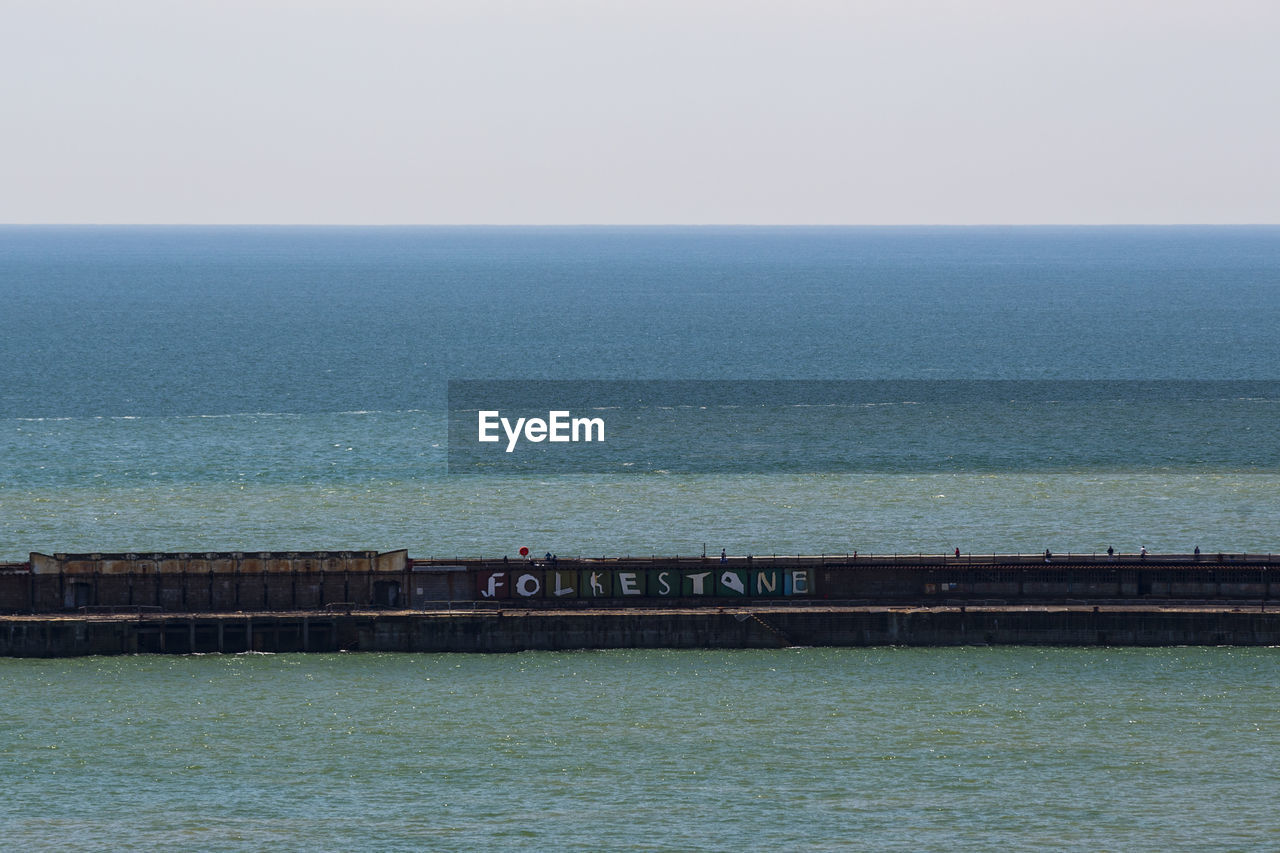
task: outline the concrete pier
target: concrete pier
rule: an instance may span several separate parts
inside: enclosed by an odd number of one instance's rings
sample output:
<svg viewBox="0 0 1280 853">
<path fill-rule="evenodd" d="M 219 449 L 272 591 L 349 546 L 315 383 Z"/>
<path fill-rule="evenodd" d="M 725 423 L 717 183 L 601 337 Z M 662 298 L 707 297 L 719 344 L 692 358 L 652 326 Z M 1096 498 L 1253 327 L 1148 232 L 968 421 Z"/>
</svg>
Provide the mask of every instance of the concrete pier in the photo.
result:
<svg viewBox="0 0 1280 853">
<path fill-rule="evenodd" d="M 523 609 L 196 614 L 29 615 L 0 617 L 0 656 L 63 657 L 80 655 L 370 651 L 377 652 L 514 652 L 532 650 L 636 648 L 777 648 L 791 646 L 854 646 L 1057 645 L 1061 646 L 1280 645 L 1280 613 L 1259 607 L 1112 605 L 1044 606 L 814 606 L 574 610 Z"/>
<path fill-rule="evenodd" d="M 420 560 L 399 552 L 331 552 L 168 554 L 33 554 L 27 563 L 0 564 L 0 613 L 74 613 L 129 608 L 177 613 L 306 612 L 339 606 L 380 610 L 431 610 L 440 602 L 466 600 L 545 609 L 732 605 L 746 601 L 847 601 L 926 606 L 1000 599 L 1008 604 L 1111 603 L 1280 601 L 1280 561 L 1270 554 L 1054 555 L 859 555 L 694 557 Z"/>
<path fill-rule="evenodd" d="M 27 563 L 0 564 L 0 656 L 53 656 L 102 654 L 379 651 L 472 652 L 604 648 L 761 648 L 791 646 L 1018 644 L 1087 645 L 1280 644 L 1280 561 L 1270 554 L 1056 555 L 882 555 L 626 557 L 420 561 L 402 551 L 32 555 Z"/>
</svg>

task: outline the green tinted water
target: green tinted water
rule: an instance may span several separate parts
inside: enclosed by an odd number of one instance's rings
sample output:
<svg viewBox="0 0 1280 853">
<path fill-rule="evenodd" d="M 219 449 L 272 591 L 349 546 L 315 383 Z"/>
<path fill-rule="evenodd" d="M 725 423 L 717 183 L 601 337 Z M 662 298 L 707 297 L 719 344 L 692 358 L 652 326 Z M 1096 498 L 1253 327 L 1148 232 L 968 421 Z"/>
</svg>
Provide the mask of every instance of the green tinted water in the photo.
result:
<svg viewBox="0 0 1280 853">
<path fill-rule="evenodd" d="M 1130 553 L 1144 545 L 1154 551 L 1186 552 L 1198 545 L 1205 551 L 1268 553 L 1275 550 L 1280 474 L 1225 472 L 1054 472 L 790 475 L 566 476 L 551 479 L 479 477 L 368 485 L 329 483 L 312 485 L 185 483 L 155 486 L 13 487 L 0 482 L 0 559 L 26 560 L 28 552 L 279 550 L 407 548 L 414 557 L 514 556 L 521 545 L 566 556 L 693 554 L 727 548 L 733 554 L 946 553 L 957 547 L 968 553 L 1104 552 L 1108 546 Z"/>
<path fill-rule="evenodd" d="M 764 849 L 1274 849 L 1280 845 L 1280 817 L 1275 809 L 1280 699 L 1276 649 L 907 649 L 756 651 L 625 651 L 491 656 L 367 655 L 148 657 L 0 661 L 0 836 L 6 849 L 30 848 L 707 850 Z"/>
</svg>

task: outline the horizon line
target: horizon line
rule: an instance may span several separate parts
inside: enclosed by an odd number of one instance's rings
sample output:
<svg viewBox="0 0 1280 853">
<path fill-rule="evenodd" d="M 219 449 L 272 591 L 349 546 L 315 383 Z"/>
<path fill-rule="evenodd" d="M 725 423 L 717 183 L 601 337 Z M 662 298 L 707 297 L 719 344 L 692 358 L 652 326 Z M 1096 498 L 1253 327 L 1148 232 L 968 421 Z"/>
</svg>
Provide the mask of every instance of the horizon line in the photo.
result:
<svg viewBox="0 0 1280 853">
<path fill-rule="evenodd" d="M 942 222 L 848 223 L 779 223 L 727 222 L 705 223 L 675 222 L 600 223 L 562 222 L 553 223 L 491 222 L 442 223 L 434 222 L 389 222 L 369 223 L 347 222 L 152 222 L 70 221 L 66 222 L 0 222 L 0 228 L 110 227 L 175 228 L 417 228 L 498 228 L 546 229 L 569 228 L 581 229 L 660 228 L 745 228 L 847 229 L 964 228 L 1199 228 L 1280 227 L 1280 222 L 1031 222 L 1024 223 L 994 222 L 960 223 Z"/>
</svg>

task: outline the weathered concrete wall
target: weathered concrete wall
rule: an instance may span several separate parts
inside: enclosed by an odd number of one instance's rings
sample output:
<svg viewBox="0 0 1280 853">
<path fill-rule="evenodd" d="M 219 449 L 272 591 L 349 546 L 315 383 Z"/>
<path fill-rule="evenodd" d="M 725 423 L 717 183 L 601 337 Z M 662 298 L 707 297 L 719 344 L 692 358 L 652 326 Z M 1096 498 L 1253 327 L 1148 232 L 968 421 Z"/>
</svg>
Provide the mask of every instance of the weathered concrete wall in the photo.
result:
<svg viewBox="0 0 1280 853">
<path fill-rule="evenodd" d="M 774 648 L 790 645 L 827 646 L 1020 644 L 1078 646 L 1105 645 L 1280 645 L 1280 613 L 1216 609 L 1187 610 L 973 609 L 798 608 L 785 610 L 725 611 L 714 609 L 651 611 L 488 611 L 461 613 L 345 613 L 274 616 L 270 614 L 187 616 L 0 618 L 0 655 L 48 657 L 106 654 L 271 651 L 495 652 L 622 648 Z"/>
<path fill-rule="evenodd" d="M 320 614 L 277 618 L 268 616 L 153 618 L 130 620 L 102 618 L 72 618 L 41 620 L 0 620 L 0 655 L 26 657 L 57 657 L 151 653 L 163 654 L 269 652 L 332 652 L 357 646 L 358 621 Z"/>
<path fill-rule="evenodd" d="M 0 572 L 0 612 L 13 612 L 31 610 L 31 594 L 32 576 L 29 572 Z"/>
<path fill-rule="evenodd" d="M 423 608 L 433 601 L 485 601 L 506 606 L 554 609 L 624 606 L 646 608 L 701 604 L 708 607 L 774 600 L 935 605 L 957 602 L 1020 603 L 1182 600 L 1261 602 L 1280 599 L 1280 564 L 1267 556 L 1197 562 L 1194 557 L 1058 560 L 1000 557 L 994 562 L 973 563 L 967 558 L 768 558 L 750 559 L 658 558 L 650 560 L 467 561 L 451 564 L 408 560 L 405 551 L 387 552 L 302 552 L 283 554 L 32 555 L 31 567 L 0 571 L 0 612 L 50 613 L 125 607 L 155 607 L 170 612 L 298 611 L 340 603 L 379 608 Z"/>
<path fill-rule="evenodd" d="M 767 648 L 787 645 L 826 646 L 1019 644 L 1042 645 L 1273 645 L 1280 641 L 1280 614 L 1225 612 L 1109 612 L 1029 610 L 1007 611 L 942 610 L 874 611 L 863 609 L 800 609 L 752 614 L 698 610 L 647 614 L 643 612 L 482 614 L 466 617 L 388 617 L 372 620 L 360 634 L 360 648 L 387 651 L 508 651 L 592 648 Z"/>
<path fill-rule="evenodd" d="M 144 574 L 49 574 L 23 573 L 0 574 L 0 612 L 52 613 L 107 610 L 113 608 L 155 608 L 174 613 L 201 612 L 272 611 L 316 610 L 335 603 L 349 603 L 359 607 L 407 607 L 408 593 L 418 572 L 353 572 L 156 573 Z"/>
<path fill-rule="evenodd" d="M 30 570 L 36 574 L 92 575 L 99 574 L 276 574 L 327 572 L 404 572 L 409 566 L 408 552 L 404 549 L 390 552 L 360 551 L 167 553 L 135 554 L 30 554 Z"/>
</svg>

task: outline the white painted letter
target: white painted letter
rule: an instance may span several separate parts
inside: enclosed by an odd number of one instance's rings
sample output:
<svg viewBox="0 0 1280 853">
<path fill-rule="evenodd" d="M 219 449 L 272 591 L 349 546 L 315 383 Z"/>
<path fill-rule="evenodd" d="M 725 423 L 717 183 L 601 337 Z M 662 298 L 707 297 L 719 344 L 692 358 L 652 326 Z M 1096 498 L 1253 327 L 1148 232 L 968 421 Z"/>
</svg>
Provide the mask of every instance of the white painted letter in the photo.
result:
<svg viewBox="0 0 1280 853">
<path fill-rule="evenodd" d="M 633 572 L 618 572 L 617 577 L 620 595 L 639 595 L 640 591 L 637 585 L 637 573 Z"/>
<path fill-rule="evenodd" d="M 564 587 L 561 585 L 563 573 L 556 571 L 553 573 L 555 580 L 555 587 L 553 593 L 556 597 L 561 597 L 574 594 L 574 586 Z"/>
<path fill-rule="evenodd" d="M 687 575 L 692 584 L 692 594 L 697 595 L 701 595 L 705 594 L 705 580 L 710 576 L 711 572 L 704 572 L 700 573 Z"/>
<path fill-rule="evenodd" d="M 481 592 L 484 598 L 495 598 L 498 588 L 505 585 L 503 581 L 504 573 L 500 572 L 495 572 L 489 577 L 487 590 Z"/>
<path fill-rule="evenodd" d="M 515 589 L 517 593 L 523 597 L 531 597 L 535 596 L 540 592 L 541 586 L 536 576 L 532 574 L 524 574 L 519 577 L 515 584 Z"/>
<path fill-rule="evenodd" d="M 746 591 L 740 576 L 730 571 L 726 571 L 721 574 L 720 582 L 726 587 L 740 594 L 745 595 Z"/>
<path fill-rule="evenodd" d="M 670 595 L 672 591 L 671 587 L 668 581 L 669 571 L 662 571 L 657 575 L 660 586 L 661 595 Z"/>
</svg>

